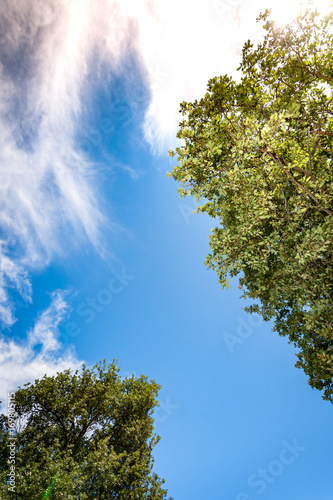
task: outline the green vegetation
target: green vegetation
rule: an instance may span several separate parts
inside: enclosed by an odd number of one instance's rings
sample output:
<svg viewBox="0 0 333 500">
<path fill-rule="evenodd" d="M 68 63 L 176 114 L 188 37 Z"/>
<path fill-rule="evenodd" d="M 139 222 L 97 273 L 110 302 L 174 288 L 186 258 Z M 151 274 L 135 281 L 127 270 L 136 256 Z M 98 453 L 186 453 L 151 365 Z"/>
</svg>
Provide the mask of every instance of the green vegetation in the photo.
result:
<svg viewBox="0 0 333 500">
<path fill-rule="evenodd" d="M 211 253 L 205 263 L 217 271 L 220 283 L 225 287 L 231 278 L 238 275 L 243 298 L 254 299 L 253 305 L 245 308 L 248 312 L 258 312 L 266 321 L 275 318 L 275 329 L 280 335 L 287 336 L 298 349 L 296 366 L 303 368 L 312 387 L 322 390 L 324 399 L 333 401 L 333 220 L 333 175 L 332 164 L 333 110 L 332 102 L 333 62 L 332 14 L 323 19 L 309 6 L 290 26 L 278 27 L 270 18 L 270 10 L 259 16 L 258 21 L 263 21 L 266 32 L 263 42 L 255 49 L 249 40 L 243 47 L 240 81 L 236 82 L 227 75 L 209 80 L 206 95 L 198 101 L 181 103 L 181 111 L 185 118 L 180 124 L 177 137 L 183 141 L 181 146 L 169 152 L 170 157 L 177 155 L 179 164 L 168 174 L 181 184 L 180 196 L 192 195 L 204 201 L 197 211 L 207 213 L 219 222 L 210 238 Z"/>
<path fill-rule="evenodd" d="M 84 366 L 80 372 L 67 370 L 52 377 L 46 376 L 32 384 L 27 384 L 15 393 L 17 433 L 15 437 L 15 491 L 9 491 L 7 483 L 9 468 L 9 444 L 11 435 L 7 416 L 0 415 L 0 495 L 2 499 L 39 500 L 45 499 L 68 500 L 100 499 L 135 500 L 165 500 L 167 492 L 161 488 L 164 482 L 152 470 L 153 464 L 152 449 L 159 439 L 153 432 L 153 420 L 151 415 L 157 403 L 156 399 L 160 386 L 143 376 L 121 379 L 115 362 L 108 366 L 98 363 L 91 371 Z"/>
</svg>

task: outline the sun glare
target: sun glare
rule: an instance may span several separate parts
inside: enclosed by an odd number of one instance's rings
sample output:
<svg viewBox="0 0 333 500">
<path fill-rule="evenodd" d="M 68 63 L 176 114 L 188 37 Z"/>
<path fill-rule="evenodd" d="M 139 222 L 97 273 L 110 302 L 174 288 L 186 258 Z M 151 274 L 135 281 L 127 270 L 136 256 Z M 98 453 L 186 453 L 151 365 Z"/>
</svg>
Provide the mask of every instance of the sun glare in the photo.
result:
<svg viewBox="0 0 333 500">
<path fill-rule="evenodd" d="M 291 22 L 295 18 L 299 12 L 301 7 L 301 2 L 296 2 L 292 0 L 286 0 L 282 1 L 280 0 L 277 4 L 275 1 L 272 7 L 272 17 L 278 25 L 282 26 L 287 24 Z"/>
<path fill-rule="evenodd" d="M 272 19 L 274 19 L 278 25 L 283 26 L 291 22 L 298 14 L 301 10 L 302 6 L 306 7 L 308 2 L 300 0 L 271 0 L 270 5 L 272 9 Z M 316 2 L 312 5 L 322 14 L 327 13 L 330 9 L 332 4 L 331 0 L 320 0 L 320 2 Z"/>
</svg>

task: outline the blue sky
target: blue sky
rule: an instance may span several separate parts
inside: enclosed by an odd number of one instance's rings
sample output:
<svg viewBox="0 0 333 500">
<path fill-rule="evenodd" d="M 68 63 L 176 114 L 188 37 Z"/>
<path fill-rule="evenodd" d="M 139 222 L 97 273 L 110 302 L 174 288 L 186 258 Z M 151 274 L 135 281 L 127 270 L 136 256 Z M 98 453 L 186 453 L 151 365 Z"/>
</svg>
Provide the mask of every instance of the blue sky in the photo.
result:
<svg viewBox="0 0 333 500">
<path fill-rule="evenodd" d="M 179 102 L 202 96 L 208 78 L 236 70 L 240 46 L 249 36 L 258 41 L 263 34 L 254 20 L 268 2 L 231 0 L 206 2 L 126 2 L 55 0 L 47 5 L 31 0 L 29 10 L 24 0 L 14 3 L 4 1 L 0 8 L 1 38 L 2 89 L 0 97 L 1 135 L 1 193 L 0 374 L 3 402 L 6 393 L 29 380 L 86 362 L 90 366 L 102 359 L 118 359 L 122 375 L 144 374 L 161 384 L 160 407 L 156 413 L 156 430 L 162 439 L 155 449 L 156 469 L 174 499 L 247 500 L 261 498 L 265 500 L 333 500 L 333 481 L 331 472 L 332 408 L 308 385 L 304 373 L 294 368 L 295 352 L 289 342 L 271 332 L 272 325 L 245 314 L 236 279 L 229 290 L 221 290 L 215 274 L 203 265 L 209 249 L 208 236 L 215 222 L 204 215 L 192 215 L 196 204 L 190 198 L 179 200 L 176 183 L 165 175 L 175 165 L 166 152 L 175 146 Z M 290 14 L 295 3 L 280 3 L 275 15 Z M 202 38 L 195 35 L 200 21 Z"/>
</svg>

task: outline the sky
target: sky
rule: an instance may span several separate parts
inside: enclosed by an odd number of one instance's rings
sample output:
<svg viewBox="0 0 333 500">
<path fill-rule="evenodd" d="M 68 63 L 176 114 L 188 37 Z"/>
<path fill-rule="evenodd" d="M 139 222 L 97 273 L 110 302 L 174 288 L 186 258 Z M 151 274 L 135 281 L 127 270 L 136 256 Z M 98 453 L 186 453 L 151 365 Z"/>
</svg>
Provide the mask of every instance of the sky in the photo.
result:
<svg viewBox="0 0 333 500">
<path fill-rule="evenodd" d="M 7 393 L 29 381 L 83 364 L 93 366 L 97 361 L 117 359 L 123 376 L 144 374 L 161 384 L 160 405 L 155 414 L 155 428 L 161 439 L 154 451 L 156 472 L 166 480 L 165 486 L 174 500 L 333 500 L 333 485 L 331 453 L 333 432 L 331 407 L 318 392 L 311 389 L 303 372 L 295 368 L 295 349 L 271 330 L 273 325 L 245 313 L 236 278 L 228 290 L 221 290 L 214 272 L 203 265 L 209 249 L 208 238 L 215 222 L 202 214 L 194 215 L 196 204 L 191 198 L 179 199 L 176 183 L 165 175 L 176 163 L 166 153 L 178 145 L 176 137 L 180 102 L 202 97 L 209 78 L 227 73 L 237 79 L 241 48 L 248 38 L 258 44 L 265 33 L 256 18 L 266 7 L 273 7 L 274 17 L 280 24 L 289 22 L 299 9 L 298 1 L 248 0 L 113 0 L 2 0 L 0 7 L 0 256 L 0 397 L 5 411 Z"/>
</svg>

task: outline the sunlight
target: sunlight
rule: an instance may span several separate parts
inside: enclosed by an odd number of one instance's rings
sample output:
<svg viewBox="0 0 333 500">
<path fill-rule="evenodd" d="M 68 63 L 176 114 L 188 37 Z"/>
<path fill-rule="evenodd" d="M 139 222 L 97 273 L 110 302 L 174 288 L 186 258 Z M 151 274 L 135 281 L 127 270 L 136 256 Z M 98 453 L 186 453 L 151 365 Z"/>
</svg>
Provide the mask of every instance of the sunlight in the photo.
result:
<svg viewBox="0 0 333 500">
<path fill-rule="evenodd" d="M 297 16 L 301 9 L 302 5 L 307 6 L 307 2 L 300 0 L 273 0 L 271 5 L 272 11 L 272 17 L 276 22 L 279 26 L 283 26 L 289 23 Z M 331 0 L 322 0 L 314 4 L 315 8 L 322 14 L 326 14 L 330 9 L 332 3 Z"/>
<path fill-rule="evenodd" d="M 278 25 L 283 26 L 291 22 L 298 14 L 300 10 L 301 6 L 301 2 L 298 0 L 287 0 L 281 1 L 275 4 L 272 8 L 272 19 L 274 19 Z"/>
</svg>

